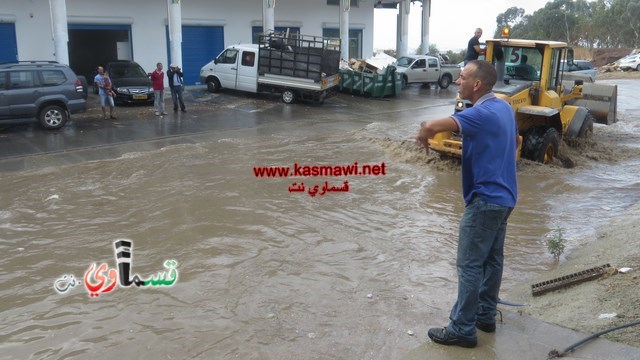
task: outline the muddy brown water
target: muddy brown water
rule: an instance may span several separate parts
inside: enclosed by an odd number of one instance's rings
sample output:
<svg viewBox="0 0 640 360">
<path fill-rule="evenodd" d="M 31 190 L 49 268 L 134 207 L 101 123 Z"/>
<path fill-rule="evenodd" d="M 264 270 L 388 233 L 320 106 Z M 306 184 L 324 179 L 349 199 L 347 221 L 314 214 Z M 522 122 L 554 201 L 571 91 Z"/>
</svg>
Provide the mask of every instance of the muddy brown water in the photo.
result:
<svg viewBox="0 0 640 360">
<path fill-rule="evenodd" d="M 293 359 L 397 359 L 422 343 L 428 326 L 445 324 L 456 292 L 455 257 L 458 221 L 463 209 L 457 164 L 426 154 L 411 142 L 419 121 L 450 113 L 450 103 L 396 110 L 390 101 L 389 111 L 366 112 L 366 106 L 351 110 L 352 120 L 332 115 L 309 121 L 268 124 L 250 129 L 216 132 L 191 137 L 191 141 L 152 151 L 131 152 L 119 158 L 32 169 L 2 174 L 2 206 L 0 210 L 0 314 L 0 358 L 114 358 Z M 567 253 L 589 239 L 598 227 L 639 200 L 640 150 L 638 106 L 630 97 L 640 89 L 636 81 L 620 80 L 619 122 L 611 126 L 595 126 L 593 138 L 574 148 L 563 147 L 563 157 L 575 165 L 567 169 L 559 162 L 546 166 L 524 161 L 519 166 L 520 200 L 508 227 L 503 292 L 555 265 L 543 242 L 559 228 L 568 241 Z M 169 269 L 162 266 L 169 259 L 177 260 L 178 279 L 172 286 L 120 287 L 91 299 L 82 280 L 92 262 L 116 268 L 113 242 L 119 239 L 133 240 L 132 270 L 145 279 Z M 278 178 L 255 178 L 253 166 L 346 165 L 353 164 L 386 164 L 386 175 Z M 312 197 L 308 189 L 325 183 L 336 188 L 348 181 L 349 191 L 331 191 Z M 54 281 L 71 274 L 79 283 L 60 294 L 54 289 Z M 305 184 L 305 192 L 289 192 L 293 182 Z M 274 103 L 286 117 L 290 107 Z"/>
</svg>

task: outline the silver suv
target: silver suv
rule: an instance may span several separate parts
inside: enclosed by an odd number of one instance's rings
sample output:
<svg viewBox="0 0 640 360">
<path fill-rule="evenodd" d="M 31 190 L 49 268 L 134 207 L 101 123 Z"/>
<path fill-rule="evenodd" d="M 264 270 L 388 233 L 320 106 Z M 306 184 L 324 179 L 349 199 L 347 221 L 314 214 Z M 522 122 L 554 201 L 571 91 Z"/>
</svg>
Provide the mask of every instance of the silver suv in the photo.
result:
<svg viewBox="0 0 640 360">
<path fill-rule="evenodd" d="M 42 126 L 48 129 L 58 129 L 63 127 L 68 120 L 71 114 L 86 112 L 86 101 L 87 95 L 84 84 L 68 66 L 51 61 L 21 61 L 0 64 L 0 122 L 13 121 L 27 119 L 38 119 Z"/>
</svg>

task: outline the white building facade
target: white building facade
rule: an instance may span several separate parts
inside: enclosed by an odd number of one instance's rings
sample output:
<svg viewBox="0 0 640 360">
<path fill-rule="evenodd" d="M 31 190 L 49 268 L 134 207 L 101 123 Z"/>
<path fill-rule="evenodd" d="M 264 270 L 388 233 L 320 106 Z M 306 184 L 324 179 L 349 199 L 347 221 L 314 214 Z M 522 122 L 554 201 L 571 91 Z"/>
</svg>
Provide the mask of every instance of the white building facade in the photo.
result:
<svg viewBox="0 0 640 360">
<path fill-rule="evenodd" d="M 372 56 L 374 11 L 377 6 L 396 7 L 408 6 L 410 0 L 233 0 L 112 0 L 108 1 L 84 0 L 3 0 L 0 9 L 0 61 L 54 60 L 69 64 L 75 72 L 90 79 L 97 66 L 113 60 L 134 60 L 150 73 L 159 61 L 166 66 L 171 62 L 180 63 L 185 73 L 185 84 L 197 84 L 199 69 L 230 44 L 257 42 L 257 35 L 264 30 L 264 25 L 273 27 L 278 31 L 296 32 L 302 34 L 341 38 L 347 45 L 343 46 L 343 57 L 365 58 Z M 404 13 L 400 10 L 399 21 Z M 397 31 L 389 25 L 391 31 Z"/>
</svg>

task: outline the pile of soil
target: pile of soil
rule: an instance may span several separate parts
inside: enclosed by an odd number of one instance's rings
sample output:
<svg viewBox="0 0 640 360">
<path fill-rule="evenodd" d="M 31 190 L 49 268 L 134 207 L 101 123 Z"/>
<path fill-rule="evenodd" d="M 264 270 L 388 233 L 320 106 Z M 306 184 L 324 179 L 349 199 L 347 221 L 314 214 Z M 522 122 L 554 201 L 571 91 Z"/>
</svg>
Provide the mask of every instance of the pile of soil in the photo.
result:
<svg viewBox="0 0 640 360">
<path fill-rule="evenodd" d="M 592 60 L 592 64 L 596 67 L 600 67 L 612 63 L 629 54 L 635 49 L 631 48 L 598 48 L 591 50 Z"/>
</svg>

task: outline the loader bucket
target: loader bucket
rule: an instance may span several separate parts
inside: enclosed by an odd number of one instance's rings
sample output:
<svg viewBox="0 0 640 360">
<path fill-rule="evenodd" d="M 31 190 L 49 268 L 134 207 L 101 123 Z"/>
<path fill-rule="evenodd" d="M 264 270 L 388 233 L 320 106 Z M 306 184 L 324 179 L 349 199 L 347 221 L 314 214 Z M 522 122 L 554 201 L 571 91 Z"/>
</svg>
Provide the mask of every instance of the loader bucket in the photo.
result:
<svg viewBox="0 0 640 360">
<path fill-rule="evenodd" d="M 458 157 L 462 157 L 462 144 L 461 137 L 451 132 L 442 132 L 436 134 L 433 138 L 429 140 L 429 145 L 430 149 L 437 151 L 437 152 L 451 156 Z"/>
<path fill-rule="evenodd" d="M 579 98 L 572 101 L 571 105 L 586 107 L 594 117 L 596 122 L 608 125 L 617 122 L 617 85 L 609 85 L 593 83 L 584 83 L 582 90 L 582 98 Z"/>
</svg>

